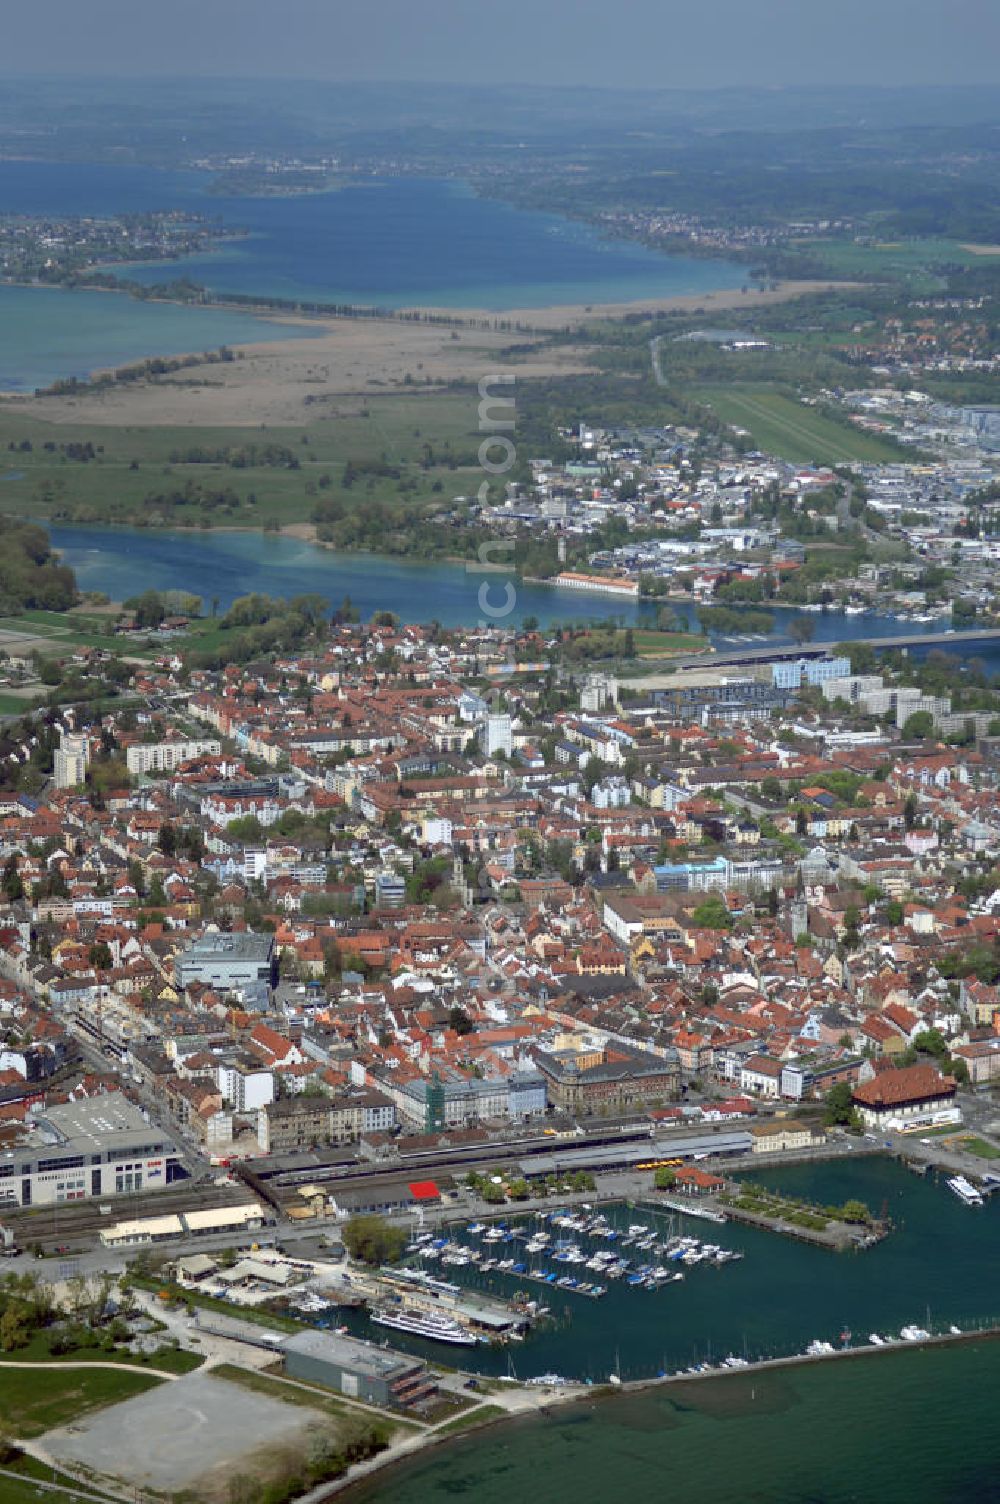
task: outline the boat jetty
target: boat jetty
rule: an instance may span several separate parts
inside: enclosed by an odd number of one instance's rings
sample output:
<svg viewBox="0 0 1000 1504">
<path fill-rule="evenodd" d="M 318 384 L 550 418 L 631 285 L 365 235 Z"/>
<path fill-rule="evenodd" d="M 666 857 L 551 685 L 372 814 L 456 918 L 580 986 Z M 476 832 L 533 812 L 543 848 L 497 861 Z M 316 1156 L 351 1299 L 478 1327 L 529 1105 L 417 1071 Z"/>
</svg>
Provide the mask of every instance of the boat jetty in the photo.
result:
<svg viewBox="0 0 1000 1504">
<path fill-rule="evenodd" d="M 406 1251 L 422 1265 L 436 1263 L 445 1268 L 466 1268 L 479 1275 L 508 1276 L 519 1283 L 534 1284 L 585 1298 L 599 1299 L 607 1293 L 610 1281 L 620 1281 L 629 1287 L 653 1290 L 682 1281 L 693 1267 L 719 1267 L 743 1258 L 742 1252 L 674 1231 L 667 1232 L 648 1222 L 632 1222 L 622 1228 L 614 1224 L 603 1212 L 563 1210 L 537 1213 L 525 1224 L 471 1222 L 465 1227 L 465 1239 L 420 1233 Z"/>
</svg>

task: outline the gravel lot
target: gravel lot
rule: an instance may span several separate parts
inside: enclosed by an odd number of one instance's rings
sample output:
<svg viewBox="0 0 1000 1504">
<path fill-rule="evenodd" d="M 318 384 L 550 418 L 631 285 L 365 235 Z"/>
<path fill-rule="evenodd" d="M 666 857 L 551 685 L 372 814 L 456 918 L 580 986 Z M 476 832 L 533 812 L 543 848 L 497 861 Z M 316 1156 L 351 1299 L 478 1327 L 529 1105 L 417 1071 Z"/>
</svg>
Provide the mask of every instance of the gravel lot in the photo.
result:
<svg viewBox="0 0 1000 1504">
<path fill-rule="evenodd" d="M 236 1469 L 259 1448 L 301 1444 L 310 1428 L 323 1423 L 322 1417 L 310 1409 L 281 1403 L 210 1375 L 197 1372 L 46 1434 L 40 1443 L 54 1458 L 102 1475 L 119 1478 L 134 1486 L 173 1491 L 190 1487 L 214 1469 Z"/>
</svg>

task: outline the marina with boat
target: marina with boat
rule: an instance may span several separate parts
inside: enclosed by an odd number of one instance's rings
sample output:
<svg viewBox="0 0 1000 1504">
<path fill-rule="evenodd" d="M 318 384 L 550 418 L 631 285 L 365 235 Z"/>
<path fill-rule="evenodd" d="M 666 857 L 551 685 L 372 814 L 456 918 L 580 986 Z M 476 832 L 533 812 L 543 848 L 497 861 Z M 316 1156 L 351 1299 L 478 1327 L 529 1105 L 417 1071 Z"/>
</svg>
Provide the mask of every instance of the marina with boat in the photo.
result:
<svg viewBox="0 0 1000 1504">
<path fill-rule="evenodd" d="M 334 1253 L 311 1264 L 262 1249 L 248 1264 L 260 1275 L 265 1264 L 284 1261 L 302 1281 L 297 1289 L 278 1270 L 266 1293 L 263 1279 L 201 1288 L 236 1304 L 265 1303 L 306 1323 L 411 1351 L 425 1360 L 496 1380 L 563 1373 L 582 1386 L 608 1384 L 614 1371 L 624 1386 L 664 1375 L 717 1373 L 724 1368 L 831 1355 L 812 1344 L 829 1344 L 837 1355 L 894 1345 L 958 1337 L 997 1327 L 992 1286 L 979 1276 L 995 1238 L 988 1172 L 969 1176 L 970 1185 L 981 1186 L 988 1206 L 976 1212 L 940 1175 L 914 1176 L 891 1156 L 863 1156 L 768 1171 L 767 1187 L 792 1205 L 841 1206 L 851 1194 L 878 1208 L 892 1222 L 893 1234 L 859 1256 L 777 1235 L 772 1229 L 728 1217 L 724 1228 L 659 1199 L 563 1202 L 539 1207 L 478 1208 L 469 1196 L 442 1203 L 434 1226 L 426 1212 L 412 1219 L 402 1263 L 373 1269 Z M 914 1280 L 918 1253 L 931 1239 L 946 1277 Z M 780 1328 L 773 1320 L 774 1302 L 782 1304 Z"/>
<path fill-rule="evenodd" d="M 718 1267 L 742 1259 L 742 1252 L 671 1230 L 665 1234 L 650 1222 L 632 1222 L 620 1228 L 603 1212 L 585 1210 L 538 1213 L 528 1226 L 474 1222 L 465 1227 L 467 1241 L 422 1232 L 408 1247 L 407 1253 L 422 1262 L 436 1262 L 451 1268 L 471 1268 L 481 1275 L 502 1274 L 572 1295 L 598 1299 L 607 1295 L 610 1281 L 621 1281 L 626 1287 L 654 1290 L 683 1281 L 687 1272 L 699 1266 Z"/>
</svg>

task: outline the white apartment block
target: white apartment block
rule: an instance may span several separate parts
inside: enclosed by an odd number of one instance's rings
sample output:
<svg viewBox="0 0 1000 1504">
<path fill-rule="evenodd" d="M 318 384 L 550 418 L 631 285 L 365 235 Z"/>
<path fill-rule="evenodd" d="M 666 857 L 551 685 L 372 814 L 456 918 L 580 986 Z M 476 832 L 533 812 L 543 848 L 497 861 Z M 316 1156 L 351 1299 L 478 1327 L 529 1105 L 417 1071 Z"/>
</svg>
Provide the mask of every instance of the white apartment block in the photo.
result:
<svg viewBox="0 0 1000 1504">
<path fill-rule="evenodd" d="M 127 750 L 126 759 L 129 772 L 135 774 L 144 774 L 156 771 L 172 771 L 185 762 L 204 756 L 219 756 L 222 750 L 220 741 L 216 739 L 199 740 L 172 740 L 155 743 L 140 743 L 130 746 Z"/>
<path fill-rule="evenodd" d="M 61 734 L 61 742 L 54 754 L 54 780 L 57 788 L 62 789 L 75 787 L 84 784 L 89 757 L 89 744 L 86 736 L 69 734 L 64 730 Z"/>
</svg>

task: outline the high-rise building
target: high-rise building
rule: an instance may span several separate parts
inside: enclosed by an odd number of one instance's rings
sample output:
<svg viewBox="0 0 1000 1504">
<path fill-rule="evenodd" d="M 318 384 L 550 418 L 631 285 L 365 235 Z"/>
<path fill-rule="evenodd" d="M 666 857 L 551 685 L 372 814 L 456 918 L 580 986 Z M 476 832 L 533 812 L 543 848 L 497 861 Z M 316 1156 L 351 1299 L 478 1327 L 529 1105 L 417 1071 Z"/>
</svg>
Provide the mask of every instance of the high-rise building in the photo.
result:
<svg viewBox="0 0 1000 1504">
<path fill-rule="evenodd" d="M 512 719 L 509 714 L 501 713 L 487 716 L 480 729 L 480 737 L 484 752 L 488 757 L 500 751 L 510 757 L 513 748 L 512 735 Z"/>
<path fill-rule="evenodd" d="M 89 759 L 89 745 L 86 735 L 68 733 L 63 729 L 60 744 L 54 754 L 54 779 L 56 787 L 62 789 L 79 786 L 84 783 Z"/>
</svg>

